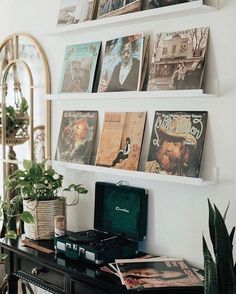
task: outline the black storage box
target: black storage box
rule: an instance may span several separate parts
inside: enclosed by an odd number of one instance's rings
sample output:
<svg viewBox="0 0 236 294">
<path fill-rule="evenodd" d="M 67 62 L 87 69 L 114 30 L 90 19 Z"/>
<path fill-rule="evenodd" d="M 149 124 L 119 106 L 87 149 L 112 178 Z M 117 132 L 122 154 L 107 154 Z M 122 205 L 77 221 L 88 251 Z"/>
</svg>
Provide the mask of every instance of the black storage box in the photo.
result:
<svg viewBox="0 0 236 294">
<path fill-rule="evenodd" d="M 95 188 L 94 228 L 94 230 L 72 233 L 65 237 L 60 237 L 55 239 L 55 247 L 58 252 L 63 252 L 67 256 L 74 259 L 81 258 L 96 264 L 100 264 L 113 261 L 116 258 L 130 258 L 134 257 L 138 250 L 138 241 L 144 240 L 146 235 L 148 194 L 145 189 L 137 187 L 103 182 L 97 182 Z"/>
</svg>

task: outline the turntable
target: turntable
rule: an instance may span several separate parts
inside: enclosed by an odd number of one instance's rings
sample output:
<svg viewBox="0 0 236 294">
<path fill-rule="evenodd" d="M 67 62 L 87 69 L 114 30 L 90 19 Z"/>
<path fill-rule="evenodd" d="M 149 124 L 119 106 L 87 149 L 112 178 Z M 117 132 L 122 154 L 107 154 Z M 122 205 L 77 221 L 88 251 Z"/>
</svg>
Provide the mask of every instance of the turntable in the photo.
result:
<svg viewBox="0 0 236 294">
<path fill-rule="evenodd" d="M 130 258 L 134 257 L 138 250 L 138 241 L 144 240 L 146 234 L 147 212 L 147 193 L 145 189 L 141 188 L 124 185 L 119 185 L 103 182 L 97 182 L 95 186 L 94 229 L 79 232 L 69 233 L 67 236 L 55 238 L 55 248 L 57 253 L 63 253 L 68 257 L 74 259 L 82 259 L 96 264 L 100 264 L 110 262 L 117 258 Z"/>
</svg>

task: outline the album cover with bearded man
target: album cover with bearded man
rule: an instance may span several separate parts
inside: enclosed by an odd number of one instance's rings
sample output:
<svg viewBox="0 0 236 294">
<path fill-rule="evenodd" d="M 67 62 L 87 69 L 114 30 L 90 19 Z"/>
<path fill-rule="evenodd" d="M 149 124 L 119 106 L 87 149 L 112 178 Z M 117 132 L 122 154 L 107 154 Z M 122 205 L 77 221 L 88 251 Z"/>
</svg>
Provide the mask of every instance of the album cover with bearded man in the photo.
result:
<svg viewBox="0 0 236 294">
<path fill-rule="evenodd" d="M 200 166 L 202 155 L 207 123 L 207 111 L 156 111 L 154 117 L 153 125 L 146 167 L 146 172 L 170 175 L 193 177 L 198 177 L 199 175 Z"/>
</svg>

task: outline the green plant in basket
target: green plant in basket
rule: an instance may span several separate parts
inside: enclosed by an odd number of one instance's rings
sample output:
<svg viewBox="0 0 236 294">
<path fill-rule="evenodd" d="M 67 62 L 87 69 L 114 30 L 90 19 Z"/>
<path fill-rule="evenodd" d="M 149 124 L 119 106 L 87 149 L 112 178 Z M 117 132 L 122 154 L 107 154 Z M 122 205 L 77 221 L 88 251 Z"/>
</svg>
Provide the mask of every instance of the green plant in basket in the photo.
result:
<svg viewBox="0 0 236 294">
<path fill-rule="evenodd" d="M 71 191 L 74 197 L 74 199 L 65 205 L 75 205 L 79 203 L 79 194 L 85 194 L 89 191 L 80 184 L 72 184 L 65 188 L 62 188 L 63 180 L 63 175 L 58 173 L 50 166 L 46 165 L 46 161 L 40 162 L 36 162 L 28 160 L 24 160 L 23 165 L 23 169 L 18 169 L 5 179 L 5 186 L 7 190 L 14 193 L 14 198 L 10 200 L 5 200 L 1 202 L 1 206 L 4 216 L 4 220 L 6 228 L 9 228 L 10 221 L 13 217 L 20 216 L 25 223 L 33 223 L 34 219 L 30 211 L 25 211 L 18 213 L 18 208 L 24 201 L 28 202 L 35 201 L 37 202 L 58 199 L 64 200 L 65 198 L 63 194 L 64 191 Z M 15 232 L 7 231 L 7 236 L 11 238 L 16 237 Z"/>
</svg>

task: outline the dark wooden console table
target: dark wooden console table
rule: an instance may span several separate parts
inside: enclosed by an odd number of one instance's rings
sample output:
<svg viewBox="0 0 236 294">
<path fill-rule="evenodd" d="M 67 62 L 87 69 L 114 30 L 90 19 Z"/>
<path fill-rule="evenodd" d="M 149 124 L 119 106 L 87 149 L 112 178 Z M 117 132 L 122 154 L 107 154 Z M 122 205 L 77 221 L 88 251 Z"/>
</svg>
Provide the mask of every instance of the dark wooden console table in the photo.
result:
<svg viewBox="0 0 236 294">
<path fill-rule="evenodd" d="M 22 246 L 21 239 L 15 240 L 8 240 L 2 239 L 0 244 L 3 252 L 9 255 L 8 256 L 5 262 L 5 268 L 8 284 L 8 294 L 17 294 L 18 292 L 17 286 L 19 277 L 20 278 L 52 293 L 85 294 L 101 294 L 110 293 L 114 294 L 119 293 L 132 293 L 136 291 L 131 292 L 126 290 L 124 286 L 122 286 L 118 277 L 102 272 L 98 267 L 88 263 L 80 261 L 74 261 L 67 258 L 63 255 L 59 256 L 52 254 L 43 253 L 37 250 L 24 246 Z M 147 292 L 162 294 L 173 293 L 187 293 L 196 294 L 203 293 L 203 289 L 196 289 L 187 291 L 179 290 L 175 289 L 170 291 L 166 289 L 160 290 L 151 290 Z M 53 249 L 53 241 L 39 241 L 38 243 L 45 247 Z M 148 291 L 140 291 L 136 293 L 145 293 Z"/>
</svg>

